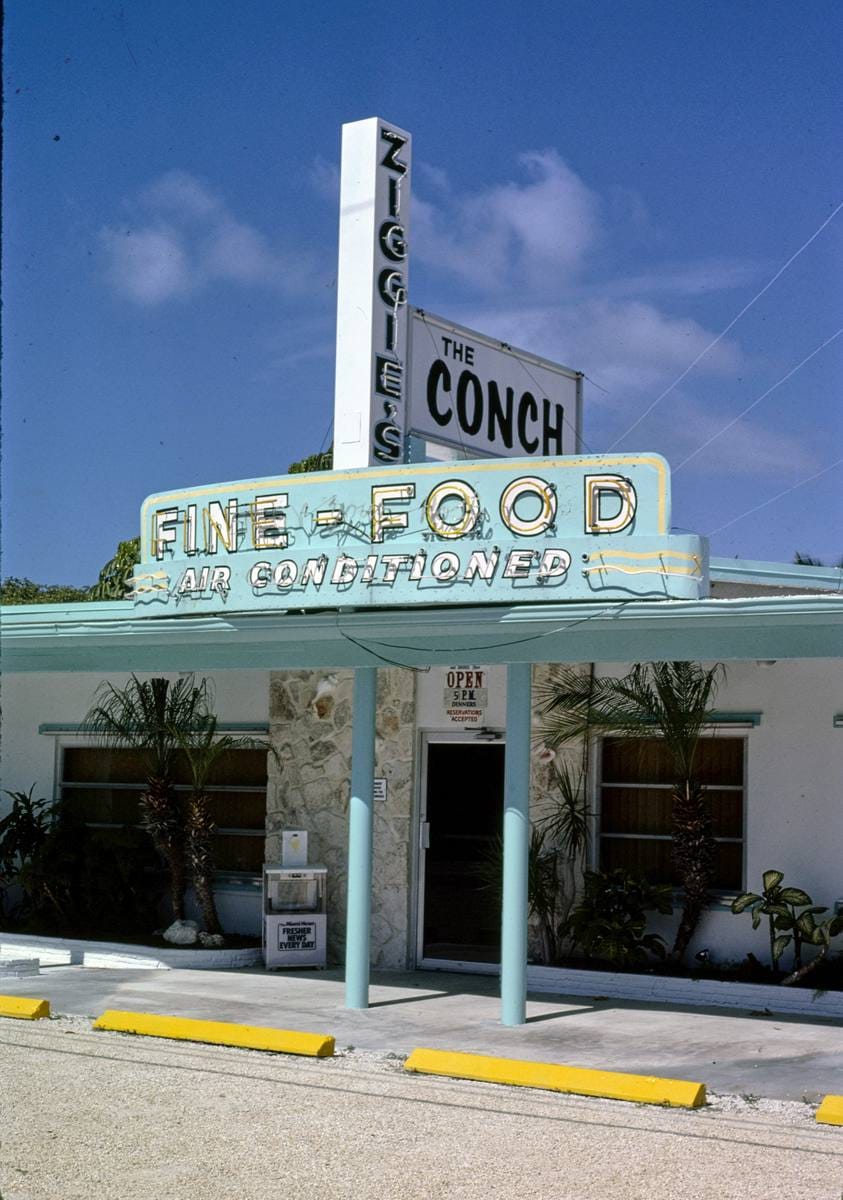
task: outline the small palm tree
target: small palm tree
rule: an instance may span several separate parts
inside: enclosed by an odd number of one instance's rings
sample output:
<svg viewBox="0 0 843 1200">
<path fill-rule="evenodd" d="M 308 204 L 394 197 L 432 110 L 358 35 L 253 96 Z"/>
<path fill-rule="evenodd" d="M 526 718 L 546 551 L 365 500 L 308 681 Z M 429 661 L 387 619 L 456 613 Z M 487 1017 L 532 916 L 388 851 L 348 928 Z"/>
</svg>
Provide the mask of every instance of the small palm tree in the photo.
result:
<svg viewBox="0 0 843 1200">
<path fill-rule="evenodd" d="M 714 871 L 715 849 L 710 808 L 696 769 L 697 752 L 703 729 L 712 720 L 714 697 L 725 668 L 720 663 L 708 670 L 693 662 L 659 662 L 635 665 L 624 678 L 599 678 L 592 680 L 571 668 L 557 668 L 539 691 L 539 709 L 545 719 L 543 738 L 551 746 L 595 734 L 641 737 L 660 735 L 671 759 L 674 775 L 672 795 L 673 859 L 683 887 L 683 910 L 672 951 L 681 961 L 704 911 Z"/>
<path fill-rule="evenodd" d="M 141 820 L 168 869 L 171 902 L 174 919 L 184 919 L 185 863 L 185 821 L 174 787 L 175 759 L 181 747 L 181 737 L 205 718 L 208 710 L 208 687 L 203 679 L 198 685 L 190 675 L 173 682 L 162 677 L 144 681 L 134 675 L 122 689 L 104 682 L 97 691 L 94 704 L 85 718 L 83 729 L 94 734 L 107 746 L 131 748 L 141 753 L 146 773 L 146 789 L 140 797 Z"/>
<path fill-rule="evenodd" d="M 190 772 L 192 789 L 187 808 L 185 847 L 185 858 L 192 877 L 205 928 L 211 934 L 221 934 L 222 930 L 215 904 L 213 885 L 215 867 L 213 844 L 215 829 L 207 787 L 209 778 L 217 762 L 228 752 L 243 749 L 265 749 L 265 743 L 250 737 L 218 733 L 218 718 L 211 712 L 206 712 L 193 724 L 174 731 L 178 742 L 186 756 Z"/>
</svg>

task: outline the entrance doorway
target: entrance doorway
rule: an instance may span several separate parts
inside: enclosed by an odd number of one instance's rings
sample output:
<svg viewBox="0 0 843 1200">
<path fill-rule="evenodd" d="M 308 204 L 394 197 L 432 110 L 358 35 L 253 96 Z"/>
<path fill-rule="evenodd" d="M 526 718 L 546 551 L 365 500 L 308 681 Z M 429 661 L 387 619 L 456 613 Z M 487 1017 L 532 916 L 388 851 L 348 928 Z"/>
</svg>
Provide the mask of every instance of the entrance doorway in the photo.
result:
<svg viewBox="0 0 843 1200">
<path fill-rule="evenodd" d="M 426 741 L 422 780 L 419 925 L 419 965 L 427 965 L 433 960 L 498 963 L 500 959 L 500 893 L 501 845 L 503 808 L 505 747 L 502 741 L 468 740 L 461 734 L 458 739 Z"/>
</svg>

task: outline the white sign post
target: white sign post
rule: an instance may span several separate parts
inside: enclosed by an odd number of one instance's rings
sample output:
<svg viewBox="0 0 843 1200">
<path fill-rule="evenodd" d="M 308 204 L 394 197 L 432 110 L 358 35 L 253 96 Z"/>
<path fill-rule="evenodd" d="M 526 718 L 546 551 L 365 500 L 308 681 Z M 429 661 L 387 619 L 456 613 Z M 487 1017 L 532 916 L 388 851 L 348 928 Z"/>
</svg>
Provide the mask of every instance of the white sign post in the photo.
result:
<svg viewBox="0 0 843 1200">
<path fill-rule="evenodd" d="M 407 356 L 407 272 L 411 147 L 411 135 L 378 117 L 343 125 L 341 171 L 336 365 L 333 469 L 403 463 L 406 436 Z"/>
<path fill-rule="evenodd" d="M 582 374 L 419 310 L 411 310 L 411 322 L 408 427 L 412 440 L 410 461 L 430 456 L 430 444 L 448 447 L 463 458 L 499 457 L 558 456 L 581 453 Z"/>
</svg>

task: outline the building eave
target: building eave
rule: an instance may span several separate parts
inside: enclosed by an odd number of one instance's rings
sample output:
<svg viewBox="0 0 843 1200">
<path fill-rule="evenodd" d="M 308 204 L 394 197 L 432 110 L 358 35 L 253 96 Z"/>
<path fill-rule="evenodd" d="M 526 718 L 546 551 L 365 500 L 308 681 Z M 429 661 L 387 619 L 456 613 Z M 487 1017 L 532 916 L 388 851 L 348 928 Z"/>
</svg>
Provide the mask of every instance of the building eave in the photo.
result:
<svg viewBox="0 0 843 1200">
<path fill-rule="evenodd" d="M 732 660 L 843 657 L 843 596 L 817 594 L 711 600 L 427 608 L 306 613 L 273 610 L 245 615 L 137 617 L 131 603 L 9 607 L 3 611 L 2 645 L 4 671 L 80 671 L 101 672 L 348 667 L 393 664 L 413 667 L 460 662 L 623 662 L 661 659 Z"/>
</svg>

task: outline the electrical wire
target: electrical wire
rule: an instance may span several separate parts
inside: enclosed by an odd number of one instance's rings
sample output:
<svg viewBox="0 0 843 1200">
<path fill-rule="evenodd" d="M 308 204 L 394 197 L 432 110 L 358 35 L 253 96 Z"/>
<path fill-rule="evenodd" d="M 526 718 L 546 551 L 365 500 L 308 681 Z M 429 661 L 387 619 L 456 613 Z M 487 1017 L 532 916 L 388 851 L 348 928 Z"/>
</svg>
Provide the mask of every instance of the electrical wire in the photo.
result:
<svg viewBox="0 0 843 1200">
<path fill-rule="evenodd" d="M 811 476 L 750 509 L 717 528 L 709 532 L 706 536 L 710 538 L 758 511 L 772 504 L 796 490 L 818 479 L 837 467 L 843 465 L 843 457 Z"/>
<path fill-rule="evenodd" d="M 672 470 L 674 475 L 699 454 L 742 419 L 773 392 L 793 376 L 805 365 L 825 348 L 843 334 L 843 326 L 816 348 L 750 404 L 740 413 L 704 442 Z"/>
<path fill-rule="evenodd" d="M 333 415 L 329 422 L 324 436 L 321 443 L 319 453 L 320 454 L 324 453 L 327 442 L 333 428 Z"/>
<path fill-rule="evenodd" d="M 419 652 L 424 651 L 457 655 L 480 655 L 486 651 L 520 645 L 541 640 L 612 612 L 618 614 L 632 601 L 621 601 L 605 608 L 538 634 L 529 635 L 522 638 L 496 642 L 484 647 L 419 646 L 400 643 L 384 642 L 378 639 L 371 639 L 371 643 L 389 649 L 401 649 Z M 366 643 L 356 642 L 362 648 L 374 654 Z M 356 641 L 348 635 L 344 634 L 349 640 Z M 397 663 L 391 665 L 407 665 Z"/>
<path fill-rule="evenodd" d="M 813 242 L 843 208 L 841 201 L 813 233 L 790 257 L 775 273 L 761 289 L 737 314 L 713 340 L 706 345 L 683 372 L 656 398 L 622 435 L 615 440 L 608 448 L 608 452 L 612 450 L 630 434 L 655 408 L 661 401 L 667 397 L 701 360 L 704 356 L 708 354 L 784 273 L 792 264 Z"/>
</svg>

